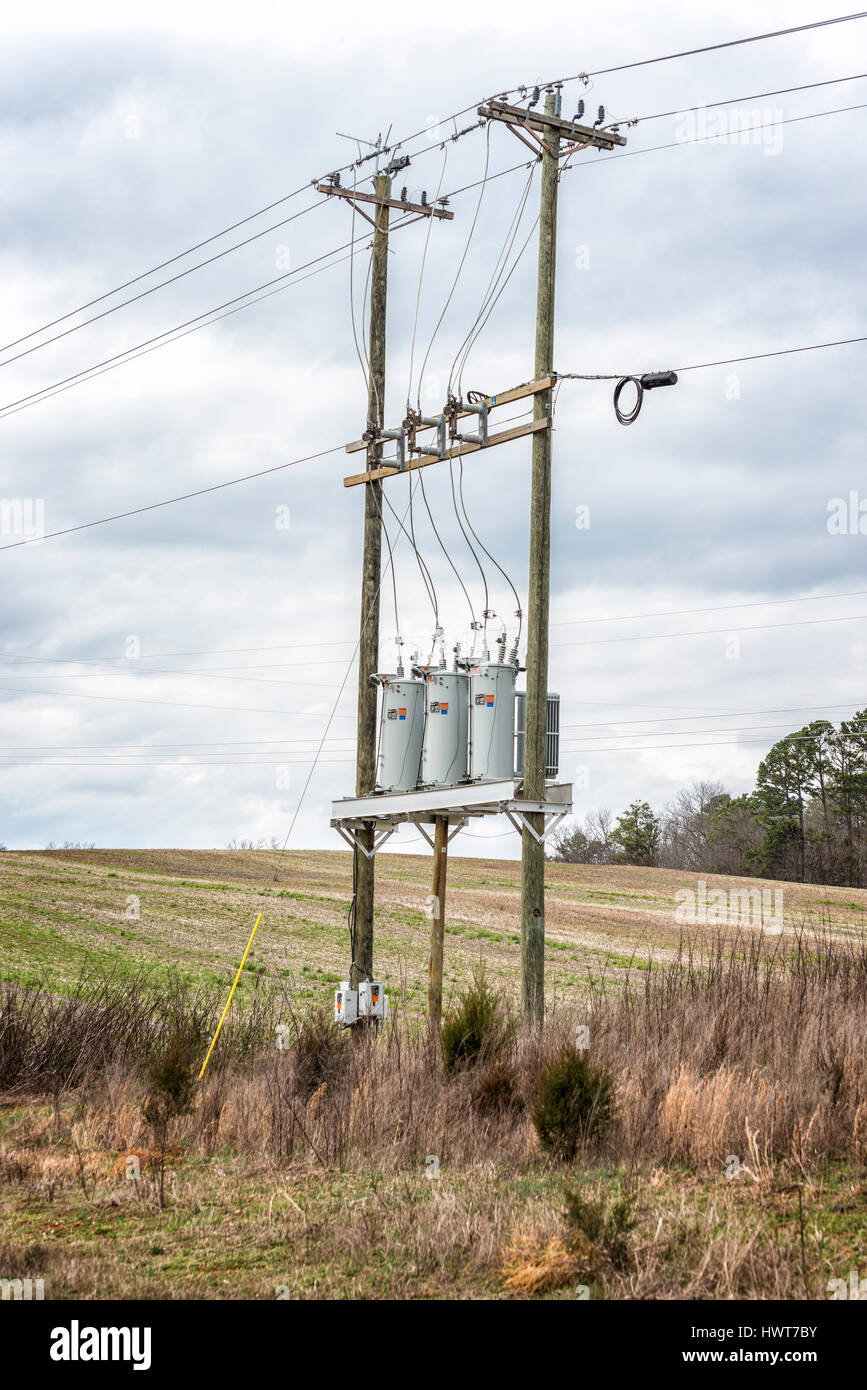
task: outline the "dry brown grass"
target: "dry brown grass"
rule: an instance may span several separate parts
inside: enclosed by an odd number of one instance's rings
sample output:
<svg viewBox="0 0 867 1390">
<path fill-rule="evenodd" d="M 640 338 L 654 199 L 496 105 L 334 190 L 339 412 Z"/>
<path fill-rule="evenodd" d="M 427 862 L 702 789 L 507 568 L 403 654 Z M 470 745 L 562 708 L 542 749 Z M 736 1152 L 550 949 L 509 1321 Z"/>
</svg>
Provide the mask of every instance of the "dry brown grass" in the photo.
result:
<svg viewBox="0 0 867 1390">
<path fill-rule="evenodd" d="M 616 990 L 604 959 L 585 974 L 583 991 L 568 1008 L 553 1009 L 542 1034 L 520 1032 L 502 1060 L 523 1103 L 500 1105 L 478 1072 L 444 1076 L 436 1037 L 399 1001 L 383 1031 L 347 1035 L 299 1010 L 297 997 L 274 982 L 261 983 L 228 1027 L 190 1112 L 171 1121 L 168 1136 L 167 1211 L 158 1210 L 154 1173 L 155 1139 L 142 1114 L 149 1062 L 176 1033 L 205 1044 L 223 999 L 194 985 L 148 991 L 141 981 L 95 979 L 65 993 L 7 988 L 0 1013 L 0 1071 L 8 1094 L 0 1106 L 0 1271 L 49 1277 L 48 1297 L 273 1297 L 277 1285 L 303 1297 L 573 1297 L 575 1284 L 590 1285 L 592 1298 L 824 1298 L 826 1281 L 862 1264 L 867 1199 L 867 948 L 822 928 L 767 939 L 754 932 L 695 933 L 670 942 L 658 969 L 632 970 Z M 613 1127 L 566 1168 L 541 1155 L 528 1109 L 540 1068 L 587 1024 L 593 1063 L 610 1071 L 617 1101 Z M 640 1219 L 616 1262 L 598 1240 L 577 1237 L 565 1220 L 564 1186 L 579 1184 L 596 1204 L 628 1190 Z M 275 1025 L 287 1021 L 294 1032 L 290 1050 L 277 1050 Z M 139 1157 L 139 1180 L 127 1179 L 129 1154 Z M 725 1176 L 731 1155 L 739 1161 L 739 1178 Z"/>
</svg>

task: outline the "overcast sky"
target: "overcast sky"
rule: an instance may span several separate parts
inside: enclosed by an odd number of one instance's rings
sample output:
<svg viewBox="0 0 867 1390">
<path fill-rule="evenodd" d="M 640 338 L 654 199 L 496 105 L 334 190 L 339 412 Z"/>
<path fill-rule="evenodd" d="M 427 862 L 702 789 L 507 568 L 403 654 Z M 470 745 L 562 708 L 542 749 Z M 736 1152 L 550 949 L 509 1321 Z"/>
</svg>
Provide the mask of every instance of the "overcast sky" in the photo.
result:
<svg viewBox="0 0 867 1390">
<path fill-rule="evenodd" d="M 468 253 L 420 385 L 425 409 L 441 405 L 454 357 L 476 318 L 504 247 L 508 281 L 464 369 L 463 388 L 498 392 L 532 377 L 539 169 L 527 189 L 529 152 L 501 125 L 437 144 L 476 120 L 475 105 L 493 93 L 836 15 L 842 7 L 823 1 L 575 5 L 506 3 L 305 7 L 273 4 L 81 4 L 35 4 L 3 15 L 0 93 L 2 340 L 0 363 L 1 497 L 8 500 L 0 543 L 9 547 L 32 525 L 53 532 L 279 465 L 360 437 L 367 393 L 353 338 L 347 241 L 360 237 L 351 269 L 359 334 L 367 258 L 365 226 L 338 200 L 320 201 L 310 182 L 352 159 L 358 147 L 337 134 L 405 141 L 409 195 L 450 194 L 454 219 L 394 231 L 390 262 L 386 423 L 405 414 L 414 326 L 414 385 L 476 218 Z M 866 596 L 802 599 L 865 590 L 865 534 L 829 523 L 829 502 L 866 499 L 864 345 L 682 373 L 677 388 L 651 394 L 631 429 L 615 422 L 609 382 L 562 382 L 557 399 L 553 489 L 551 687 L 562 695 L 562 776 L 576 782 L 576 811 L 646 799 L 658 808 L 692 778 L 718 778 L 734 793 L 748 789 L 769 743 L 814 717 L 842 718 L 864 704 Z M 80 839 L 106 846 L 207 846 L 286 835 L 332 707 L 337 709 L 290 844 L 338 848 L 329 802 L 353 790 L 354 668 L 363 491 L 341 485 L 360 458 L 337 452 L 206 496 L 2 553 L 2 840 L 12 849 Z M 865 334 L 864 109 L 802 122 L 799 117 L 867 102 L 864 79 L 754 100 L 756 94 L 849 76 L 865 69 L 865 21 L 566 83 L 564 114 L 604 105 L 610 118 L 663 116 L 626 129 L 626 151 L 581 154 L 560 185 L 556 366 L 560 372 L 626 373 L 696 364 Z M 465 498 L 475 530 L 525 594 L 530 445 L 522 440 L 465 461 Z M 479 575 L 456 527 L 446 467 L 425 474 L 433 515 L 478 611 L 484 606 Z M 406 646 L 429 644 L 433 618 L 406 542 L 395 546 L 399 617 Z M 448 643 L 469 641 L 470 610 L 424 518 L 419 543 L 435 577 Z M 455 852 L 519 855 L 521 842 L 497 819 L 455 842 Z M 197 330 L 87 380 L 76 375 L 184 323 Z M 205 327 L 189 321 L 287 273 L 276 294 Z M 89 324 L 84 322 L 250 236 L 247 245 Z M 382 601 L 382 666 L 391 667 L 396 625 L 389 579 Z M 514 632 L 512 595 L 490 566 L 491 604 Z M 298 189 L 304 191 L 178 261 L 172 258 Z M 396 479 L 385 490 L 403 515 L 408 485 Z M 746 114 L 763 129 L 744 141 L 733 136 Z M 721 101 L 728 106 L 684 116 L 687 107 Z M 57 382 L 70 386 L 45 400 L 33 394 Z M 406 848 L 427 849 L 405 829 Z"/>
</svg>

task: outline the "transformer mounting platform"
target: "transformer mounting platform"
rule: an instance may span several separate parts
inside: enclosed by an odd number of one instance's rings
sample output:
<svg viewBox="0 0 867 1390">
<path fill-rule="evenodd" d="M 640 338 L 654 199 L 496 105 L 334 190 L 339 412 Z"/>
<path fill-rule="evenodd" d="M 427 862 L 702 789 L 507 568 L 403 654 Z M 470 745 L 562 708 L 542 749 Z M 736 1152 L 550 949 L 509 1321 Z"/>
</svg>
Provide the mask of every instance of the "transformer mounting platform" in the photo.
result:
<svg viewBox="0 0 867 1390">
<path fill-rule="evenodd" d="M 444 817 L 449 818 L 449 841 L 473 818 L 504 813 L 518 832 L 526 829 L 542 844 L 572 810 L 572 785 L 563 783 L 547 784 L 545 801 L 524 800 L 522 777 L 502 780 L 469 782 L 426 790 L 375 793 L 361 797 L 344 798 L 332 803 L 331 825 L 352 848 L 359 847 L 367 858 L 372 858 L 402 824 L 414 824 L 432 845 L 432 840 L 425 827 Z M 545 828 L 540 834 L 527 820 L 529 813 L 545 816 Z M 374 831 L 372 849 L 368 850 L 358 839 L 358 830 Z"/>
</svg>

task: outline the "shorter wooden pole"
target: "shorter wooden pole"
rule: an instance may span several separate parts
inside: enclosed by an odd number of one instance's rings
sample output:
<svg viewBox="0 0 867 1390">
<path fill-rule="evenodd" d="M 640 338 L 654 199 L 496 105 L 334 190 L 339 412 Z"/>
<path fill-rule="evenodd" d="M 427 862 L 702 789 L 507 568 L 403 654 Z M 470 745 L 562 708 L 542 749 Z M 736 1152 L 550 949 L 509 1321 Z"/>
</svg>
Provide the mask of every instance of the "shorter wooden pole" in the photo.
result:
<svg viewBox="0 0 867 1390">
<path fill-rule="evenodd" d="M 443 984 L 444 927 L 448 854 L 448 835 L 449 823 L 447 815 L 436 816 L 434 844 L 433 887 L 431 907 L 432 916 L 429 979 L 429 1018 L 432 1025 L 439 1029 L 441 1023 Z"/>
</svg>

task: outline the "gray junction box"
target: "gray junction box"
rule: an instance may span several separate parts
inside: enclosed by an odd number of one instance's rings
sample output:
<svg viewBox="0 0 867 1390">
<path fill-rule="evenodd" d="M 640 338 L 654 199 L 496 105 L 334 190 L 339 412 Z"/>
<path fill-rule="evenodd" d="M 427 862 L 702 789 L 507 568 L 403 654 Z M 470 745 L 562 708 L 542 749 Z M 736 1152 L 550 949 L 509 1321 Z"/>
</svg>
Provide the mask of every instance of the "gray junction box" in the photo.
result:
<svg viewBox="0 0 867 1390">
<path fill-rule="evenodd" d="M 559 770 L 560 703 L 560 694 L 548 692 L 547 697 L 546 762 L 545 775 L 549 778 L 557 777 Z M 526 707 L 526 692 L 518 692 L 515 701 L 515 774 L 523 777 L 524 767 L 524 755 Z"/>
</svg>

